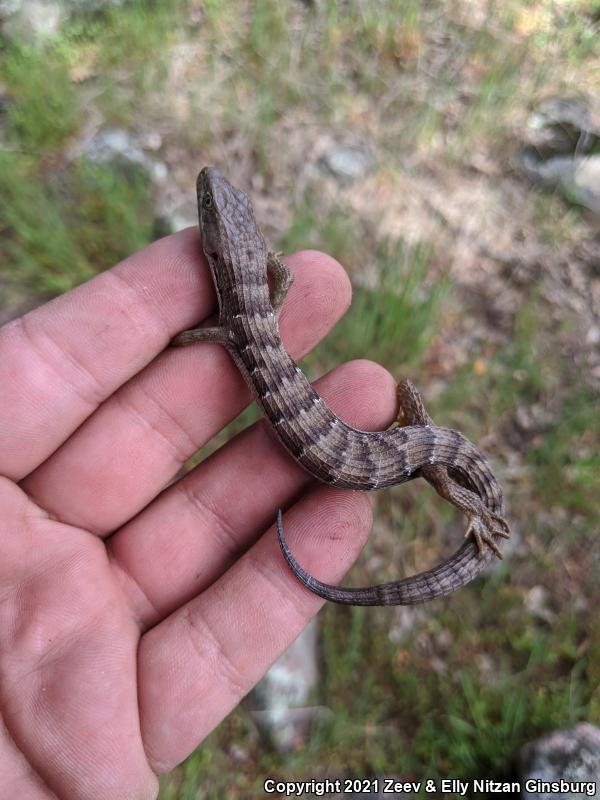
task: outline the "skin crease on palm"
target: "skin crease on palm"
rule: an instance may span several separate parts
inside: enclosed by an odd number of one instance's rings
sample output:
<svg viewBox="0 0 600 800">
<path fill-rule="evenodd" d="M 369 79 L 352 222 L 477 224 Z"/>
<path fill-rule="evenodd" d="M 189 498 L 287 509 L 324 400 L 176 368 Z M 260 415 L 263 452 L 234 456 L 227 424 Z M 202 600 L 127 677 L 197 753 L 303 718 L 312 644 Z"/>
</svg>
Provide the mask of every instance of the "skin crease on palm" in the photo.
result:
<svg viewBox="0 0 600 800">
<path fill-rule="evenodd" d="M 163 239 L 78 288 L 0 329 L 0 797 L 24 800 L 146 800 L 157 796 L 157 775 L 179 764 L 242 699 L 324 603 L 297 583 L 281 556 L 273 527 L 278 507 L 289 507 L 285 520 L 291 546 L 300 561 L 326 581 L 337 583 L 358 554 L 370 530 L 371 514 L 368 496 L 318 485 L 285 453 L 263 421 L 244 432 L 177 483 L 168 485 L 187 458 L 225 426 L 251 399 L 242 378 L 221 345 L 204 344 L 182 349 L 165 349 L 172 336 L 214 313 L 215 295 L 197 230 L 191 229 Z M 326 335 L 350 303 L 350 284 L 340 265 L 324 254 L 305 251 L 285 259 L 296 276 L 280 318 L 284 345 L 298 359 Z M 350 424 L 367 429 L 384 429 L 396 414 L 395 381 L 383 368 L 361 360 L 340 367 L 317 382 L 318 393 Z"/>
</svg>

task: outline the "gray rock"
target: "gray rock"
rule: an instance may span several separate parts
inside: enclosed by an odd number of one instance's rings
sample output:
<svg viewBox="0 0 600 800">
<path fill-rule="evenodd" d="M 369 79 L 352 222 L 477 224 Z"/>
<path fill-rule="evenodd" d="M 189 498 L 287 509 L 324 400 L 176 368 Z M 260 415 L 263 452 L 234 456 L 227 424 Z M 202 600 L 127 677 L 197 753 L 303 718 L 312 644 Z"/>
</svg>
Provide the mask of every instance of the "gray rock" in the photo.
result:
<svg viewBox="0 0 600 800">
<path fill-rule="evenodd" d="M 100 10 L 104 7 L 109 6 L 121 6 L 125 0 L 62 0 L 62 2 L 69 12 L 84 11 L 95 11 Z"/>
<path fill-rule="evenodd" d="M 546 160 L 539 159 L 529 151 L 523 154 L 522 166 L 525 172 L 532 181 L 546 187 L 556 187 L 560 185 L 570 185 L 573 179 L 574 171 L 574 157 L 569 155 L 552 157 Z"/>
<path fill-rule="evenodd" d="M 587 158 L 581 158 L 575 159 L 573 182 L 570 187 L 565 187 L 565 191 L 571 191 L 573 200 L 579 204 L 586 207 L 597 214 L 600 214 L 600 155 L 594 155 Z"/>
<path fill-rule="evenodd" d="M 20 8 L 22 4 L 22 0 L 0 0 L 0 19 L 7 17 L 17 12 Z"/>
<path fill-rule="evenodd" d="M 90 162 L 103 165 L 114 164 L 120 164 L 140 167 L 156 183 L 164 182 L 167 176 L 167 168 L 165 164 L 146 154 L 132 134 L 126 130 L 114 128 L 109 128 L 101 131 L 86 144 L 83 155 Z"/>
<path fill-rule="evenodd" d="M 600 213 L 600 117 L 600 102 L 597 97 L 589 96 L 585 98 L 549 98 L 543 101 L 528 120 L 525 136 L 526 144 L 521 153 L 521 167 L 532 181 L 546 187 L 559 187 L 568 200 L 585 207 L 596 213 Z"/>
<path fill-rule="evenodd" d="M 328 150 L 323 157 L 323 164 L 331 173 L 340 178 L 347 180 L 355 180 L 363 176 L 366 172 L 372 161 L 371 156 L 367 150 L 358 146 L 348 146 L 338 145 Z"/>
<path fill-rule="evenodd" d="M 284 752 L 290 750 L 300 738 L 305 735 L 312 720 L 323 713 L 324 709 L 306 705 L 310 694 L 316 685 L 318 679 L 317 656 L 317 627 L 314 618 L 292 645 L 280 656 L 254 690 L 254 697 L 263 708 L 252 713 L 253 717 L 279 750 Z"/>
<path fill-rule="evenodd" d="M 546 187 L 559 187 L 570 201 L 583 206 L 600 215 L 600 155 L 592 155 L 588 157 L 558 156 L 543 160 L 539 160 L 528 153 L 523 156 L 523 169 L 531 180 Z"/>
<path fill-rule="evenodd" d="M 40 41 L 56 34 L 59 30 L 62 23 L 74 13 L 85 11 L 97 11 L 108 5 L 121 5 L 124 0 L 0 0 L 0 20 L 4 20 L 2 28 L 3 33 L 10 38 Z"/>
<path fill-rule="evenodd" d="M 524 746 L 519 755 L 519 761 L 522 795 L 525 800 L 575 800 L 581 798 L 600 797 L 600 728 L 587 723 L 580 723 L 572 728 L 554 732 Z M 556 788 L 543 786 L 544 782 L 558 784 Z M 589 793 L 592 783 L 595 791 Z"/>
<path fill-rule="evenodd" d="M 554 97 L 543 100 L 528 119 L 526 136 L 528 144 L 533 147 L 541 158 L 562 154 L 575 153 L 582 155 L 591 151 L 600 139 L 600 122 L 594 109 L 598 101 L 594 98 L 566 98 Z"/>
<path fill-rule="evenodd" d="M 57 33 L 65 16 L 65 11 L 62 3 L 51 0 L 21 0 L 17 2 L 8 2 L 4 0 L 0 9 L 0 15 L 6 18 L 2 27 L 3 33 L 10 38 L 31 41 L 43 40 Z"/>
<path fill-rule="evenodd" d="M 525 608 L 534 616 L 550 624 L 554 622 L 556 615 L 550 608 L 550 604 L 551 596 L 549 590 L 540 585 L 534 585 L 527 593 L 524 600 Z"/>
</svg>

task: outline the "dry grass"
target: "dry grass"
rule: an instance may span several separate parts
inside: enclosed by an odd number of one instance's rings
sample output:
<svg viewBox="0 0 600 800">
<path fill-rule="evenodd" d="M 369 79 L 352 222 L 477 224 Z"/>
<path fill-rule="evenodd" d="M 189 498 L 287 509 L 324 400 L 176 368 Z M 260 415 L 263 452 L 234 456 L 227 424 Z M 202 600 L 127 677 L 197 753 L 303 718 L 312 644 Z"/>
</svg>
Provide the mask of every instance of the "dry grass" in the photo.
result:
<svg viewBox="0 0 600 800">
<path fill-rule="evenodd" d="M 244 710 L 234 712 L 188 762 L 163 781 L 161 799 L 261 797 L 264 775 L 309 777 L 353 772 L 359 776 L 386 773 L 466 777 L 506 775 L 517 747 L 539 733 L 581 719 L 599 721 L 598 559 L 593 553 L 600 526 L 598 393 L 600 370 L 593 334 L 600 304 L 592 222 L 561 199 L 534 191 L 514 169 L 514 158 L 529 111 L 541 97 L 587 91 L 598 85 L 598 6 L 592 2 L 373 2 L 162 2 L 136 3 L 69 20 L 56 40 L 38 48 L 10 44 L 1 55 L 0 74 L 6 96 L 0 164 L 0 253 L 3 285 L 19 295 L 62 291 L 151 239 L 150 205 L 193 217 L 193 179 L 201 163 L 215 163 L 250 193 L 269 237 L 285 249 L 317 246 L 343 261 L 357 286 L 354 310 L 306 365 L 312 376 L 348 357 L 367 356 L 417 380 L 437 421 L 459 427 L 487 448 L 504 482 L 515 540 L 505 565 L 454 598 L 411 613 L 327 608 L 321 616 L 322 678 L 319 700 L 334 711 L 299 751 L 280 757 L 263 744 Z M 419 485 L 380 496 L 378 533 L 355 575 L 357 583 L 394 577 L 400 557 L 408 570 L 436 557 L 438 540 L 460 535 L 461 521 Z M 158 135 L 158 154 L 170 173 L 166 188 L 123 179 L 106 169 L 89 173 L 79 161 L 84 143 L 102 124 L 120 125 L 139 135 Z M 328 153 L 341 144 L 368 151 L 372 166 L 359 181 L 342 181 L 322 166 Z M 417 530 L 417 545 L 397 530 Z"/>
</svg>

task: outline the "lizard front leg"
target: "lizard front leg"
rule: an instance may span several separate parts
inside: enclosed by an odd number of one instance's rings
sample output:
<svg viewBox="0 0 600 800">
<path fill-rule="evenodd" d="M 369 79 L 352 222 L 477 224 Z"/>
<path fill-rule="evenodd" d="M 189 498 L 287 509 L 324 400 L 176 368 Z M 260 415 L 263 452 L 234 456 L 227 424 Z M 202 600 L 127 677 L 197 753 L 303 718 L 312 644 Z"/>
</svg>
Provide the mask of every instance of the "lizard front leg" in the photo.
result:
<svg viewBox="0 0 600 800">
<path fill-rule="evenodd" d="M 446 467 L 433 464 L 419 470 L 417 474 L 429 482 L 441 497 L 447 500 L 465 513 L 469 522 L 465 537 L 473 536 L 481 557 L 485 554 L 485 546 L 489 547 L 498 558 L 503 557 L 493 537 L 510 538 L 510 527 L 502 516 L 489 510 L 478 495 L 460 484 L 450 476 Z M 399 412 L 397 420 L 400 425 L 434 425 L 433 420 L 426 410 L 419 392 L 408 379 L 398 385 Z"/>
<path fill-rule="evenodd" d="M 293 274 L 285 264 L 279 259 L 280 253 L 267 252 L 267 274 L 271 281 L 270 290 L 270 297 L 274 312 L 278 314 L 282 306 L 286 296 L 293 282 Z"/>
</svg>

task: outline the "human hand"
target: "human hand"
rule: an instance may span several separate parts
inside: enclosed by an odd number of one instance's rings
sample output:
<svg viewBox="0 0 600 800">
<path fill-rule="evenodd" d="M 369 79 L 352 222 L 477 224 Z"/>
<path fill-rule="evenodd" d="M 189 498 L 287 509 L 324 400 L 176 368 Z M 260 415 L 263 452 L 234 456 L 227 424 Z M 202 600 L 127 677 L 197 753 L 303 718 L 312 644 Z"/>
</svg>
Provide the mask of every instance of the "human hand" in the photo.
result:
<svg viewBox="0 0 600 800">
<path fill-rule="evenodd" d="M 250 400 L 249 392 L 225 350 L 218 344 L 164 350 L 173 335 L 214 311 L 214 293 L 196 230 L 189 230 L 162 240 L 86 284 L 0 329 L 0 796 L 24 800 L 154 798 L 158 774 L 174 767 L 223 719 L 302 630 L 323 602 L 302 588 L 286 567 L 272 529 L 278 507 L 295 502 L 285 520 L 292 547 L 308 570 L 317 562 L 319 575 L 337 582 L 358 553 L 370 528 L 370 504 L 364 495 L 316 485 L 282 449 L 263 421 L 242 433 L 179 481 L 165 488 L 187 458 L 228 423 Z M 296 358 L 312 348 L 344 311 L 351 295 L 345 274 L 332 258 L 308 251 L 287 259 L 296 277 L 280 319 L 284 343 Z M 318 382 L 318 390 L 351 425 L 381 428 L 395 415 L 394 379 L 373 364 L 358 362 L 339 368 Z"/>
</svg>

